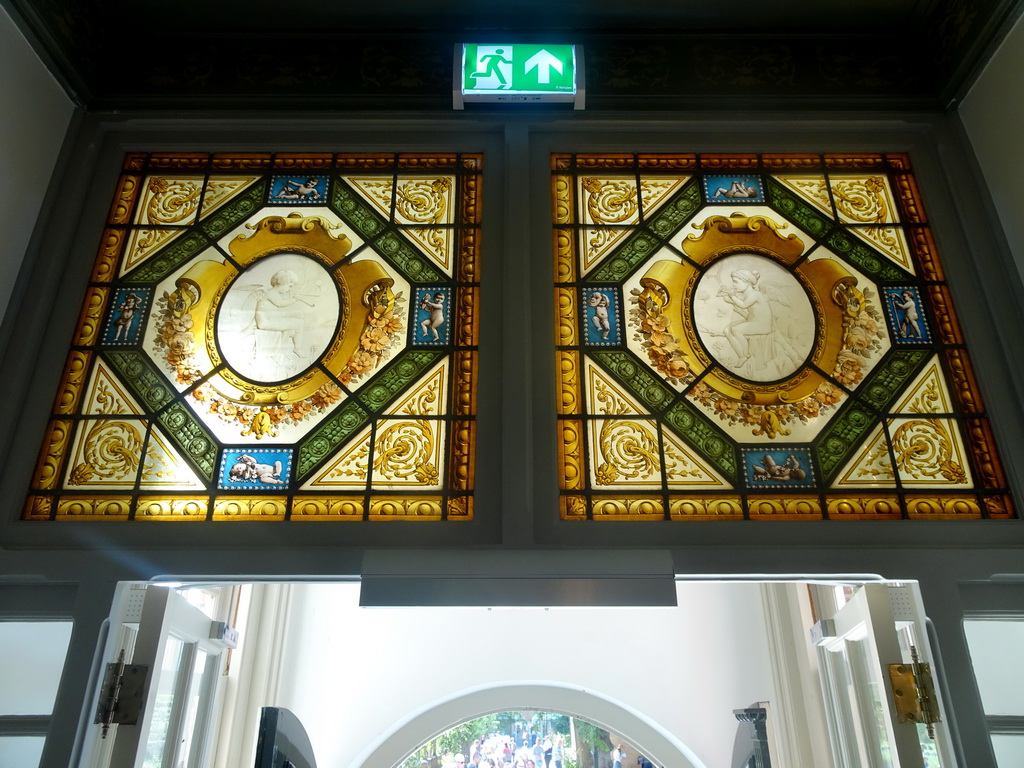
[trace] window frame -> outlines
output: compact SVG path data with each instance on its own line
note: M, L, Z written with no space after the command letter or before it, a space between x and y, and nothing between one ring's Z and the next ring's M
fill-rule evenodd
M469 121L434 115L391 121L362 117L336 121L143 119L138 116L88 116L82 125L40 219L33 248L17 281L25 299L7 317L13 400L19 405L0 425L8 434L41 435L64 360L65 344L47 341L71 338L81 289L88 277L109 199L125 150L219 151L274 148L312 151L429 149L484 153L483 226L477 504L474 522L445 530L367 525L302 532L276 532L272 546L285 548L293 565L301 564L304 546L341 546L356 567L360 547L387 546L543 545L572 546L764 547L863 544L942 544L954 525L958 542L977 546L1024 538L1017 521L937 522L913 529L896 521L859 523L841 530L773 524L772 530L713 526L658 526L657 530L626 522L603 526L558 520L554 403L553 322L550 283L550 155L557 152L664 151L840 151L905 152L911 155L975 365L1013 490L1022 488L1021 475L1012 459L1021 453L1021 436L1010 426L1020 421L1021 388L1007 364L1021 343L1001 318L1021 316L1012 292L1020 284L1005 244L978 192L975 170L962 154L963 142L952 120L940 115L890 116L885 119L770 117L733 120L676 115L633 121L596 116L512 115L502 112L475 112ZM19 521L21 498L0 518L0 537L19 545L75 543L82 524L44 525ZM260 522L212 527L204 533L204 563L218 553L270 546ZM13 488L26 488L36 446L25 452L8 450L2 477ZM129 531L115 523L104 526L103 539L120 548L153 543L149 531ZM187 547L194 533L165 527L159 531L160 547ZM733 570L758 567L733 557ZM56 197L64 199L66 215L57 216ZM995 276L982 285L980 268Z

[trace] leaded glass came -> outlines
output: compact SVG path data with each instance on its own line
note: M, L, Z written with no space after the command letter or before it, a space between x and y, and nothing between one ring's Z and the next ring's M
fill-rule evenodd
M130 154L126 159L23 517L32 520L74 519L283 520L472 519L473 513L480 156L454 154Z
M905 155L616 155L555 155L552 164L561 505L563 519L957 519L1014 517L1014 511L910 165Z

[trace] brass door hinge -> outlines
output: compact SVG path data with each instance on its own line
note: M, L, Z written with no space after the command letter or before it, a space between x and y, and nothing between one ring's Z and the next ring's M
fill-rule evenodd
M136 725L143 710L145 688L149 670L148 665L136 665L126 664L124 651L122 648L117 662L108 664L100 692L100 696L93 724L102 724L102 737L106 739L111 724Z
M930 738L934 739L934 723L940 721L938 706L935 696L930 664L920 662L916 649L912 645L911 652L913 661L909 664L888 664L889 675L899 722L904 723L908 722L925 724Z

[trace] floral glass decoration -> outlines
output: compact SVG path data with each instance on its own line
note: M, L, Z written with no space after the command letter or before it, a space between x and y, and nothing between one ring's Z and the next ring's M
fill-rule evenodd
M374 520L401 517L428 520L465 520L473 517L480 156L457 154L153 154L127 155L24 513L27 520Z
M561 510L563 519L693 520L934 519L1009 518L1015 512L907 155L834 155L558 154L552 158Z

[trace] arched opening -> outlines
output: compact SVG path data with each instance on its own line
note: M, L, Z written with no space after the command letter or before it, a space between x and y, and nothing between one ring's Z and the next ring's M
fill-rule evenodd
M650 752L660 766L728 765L737 726L734 711L755 701L775 700L761 586L751 583L676 583L678 607L502 607L360 608L355 586L303 584L290 587L280 677L271 700L294 711L306 725L321 760L340 766L393 768L423 742L467 720L497 711L529 709L558 712L581 718L618 734ZM682 759L682 743L697 760ZM674 736L662 746L656 734Z
M640 754L664 768L762 767L769 753L794 764L827 765L831 748L847 739L846 720L833 715L852 703L831 693L853 674L872 691L882 673L882 659L927 647L913 584L832 579L819 582L676 581L677 607L504 606L361 607L357 583L262 583L204 587L215 598L203 626L235 616L241 640L222 680L226 703L215 727L214 768L233 766L255 744L255 713L267 705L289 710L303 724L319 764L357 768L397 768L423 744L475 718L506 712L557 713L590 723L611 734L596 768L608 768L608 754L621 740L629 756L620 768L632 768ZM133 590L166 588L125 584L112 620L127 627ZM858 669L844 665L849 643L867 642L858 628L870 623L874 650L862 646ZM831 615L834 629L813 617ZM923 752L918 739L904 751ZM950 748L943 740L931 750Z
M411 715L388 732L383 734L350 764L352 768L393 768L425 741L461 723L482 715L508 710L530 710L558 712L580 718L620 735L631 744L635 745L656 764L684 768L707 768L682 742L665 729L636 710L597 691L548 681L520 682L516 681L460 691Z

